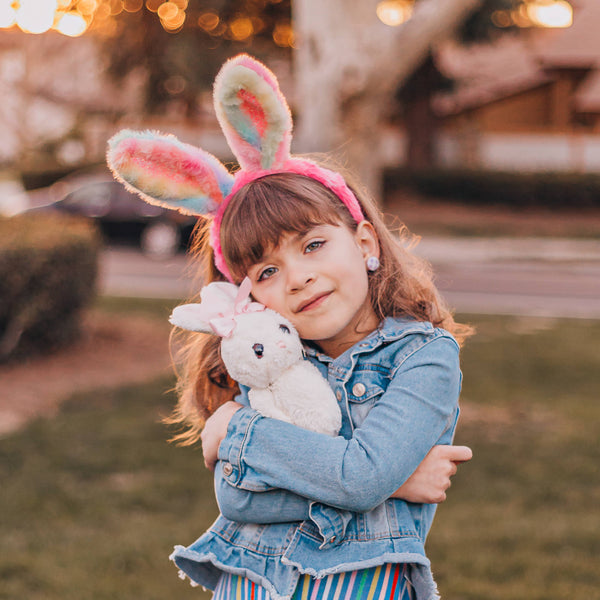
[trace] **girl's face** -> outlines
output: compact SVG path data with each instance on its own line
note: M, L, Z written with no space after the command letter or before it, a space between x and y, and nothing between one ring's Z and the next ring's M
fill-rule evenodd
M370 222L362 221L354 232L344 225L317 225L305 233L288 233L283 235L277 246L268 250L259 262L250 267L248 275L252 281L252 294L256 300L286 317L297 329L301 338L313 341L329 356L336 357L377 327L378 320L369 300L368 277L365 261L370 256L379 256L379 248L375 232Z

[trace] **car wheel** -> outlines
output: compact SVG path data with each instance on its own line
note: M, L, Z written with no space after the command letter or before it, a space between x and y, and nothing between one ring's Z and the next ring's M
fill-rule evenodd
M166 222L158 222L147 225L142 232L140 242L142 252L146 255L156 259L165 259L174 256L178 250L181 242L181 235L178 227L174 224Z

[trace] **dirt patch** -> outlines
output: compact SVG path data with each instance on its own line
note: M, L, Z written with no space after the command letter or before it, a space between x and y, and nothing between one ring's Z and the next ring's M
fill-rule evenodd
M37 357L24 363L0 367L0 380L2 384L2 396L0 400L0 436L20 428L31 419L40 416L51 416L56 413L61 403L74 393L100 388L110 388L128 384L142 383L170 371L169 339L169 324L159 319L140 315L123 317L92 310L84 319L83 336L76 344L47 356Z

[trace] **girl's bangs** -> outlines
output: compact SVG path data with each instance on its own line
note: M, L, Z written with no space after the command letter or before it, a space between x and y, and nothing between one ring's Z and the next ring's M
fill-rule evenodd
M221 224L221 243L227 265L235 278L242 278L250 267L260 261L266 252L279 244L282 235L289 233L304 233L316 226L324 224L338 225L348 220L349 224L355 223L349 212L337 196L320 183L307 177L294 174L272 175L256 180L240 190L231 200ZM344 219L344 213L348 213L348 219Z

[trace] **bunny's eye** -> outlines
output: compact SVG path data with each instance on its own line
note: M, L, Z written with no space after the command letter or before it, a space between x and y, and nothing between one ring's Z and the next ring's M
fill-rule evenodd
M262 358L264 353L264 347L261 343L257 343L252 346L252 347L255 354L258 359Z
M280 330L285 333L290 333L290 331L289 327L283 324L280 324L279 327Z

